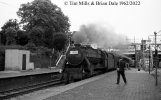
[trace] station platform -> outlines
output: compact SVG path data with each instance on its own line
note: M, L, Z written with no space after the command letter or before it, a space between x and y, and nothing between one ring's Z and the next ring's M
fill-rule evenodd
M51 68L45 68L37 69L39 68L31 70L17 71L0 71L0 79L7 78L15 77L22 76L33 75L38 74L49 73L58 72L61 70L59 68L53 67Z
M142 71L137 71L137 69L129 69L131 70L126 70L125 74L127 79L128 84L124 84L124 83L121 76L120 80L120 84L118 85L116 84L117 76L117 72L115 71L111 72L98 76L88 79L79 82L71 83L71 84L58 87L48 88L48 89L18 97L12 100L161 100L161 69L158 69L158 86L155 85L155 73L154 71L149 74L149 72Z

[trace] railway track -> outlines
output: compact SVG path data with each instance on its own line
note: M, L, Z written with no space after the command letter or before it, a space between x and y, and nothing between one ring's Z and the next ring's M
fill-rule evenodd
M49 81L38 83L32 84L34 85L25 86L17 88L4 91L0 91L0 100L8 99L14 97L24 94L39 90L45 88L53 86L61 85L65 82L63 81L59 78L55 78L55 79ZM90 76L93 77L94 77L101 74L105 74L100 71L97 72L92 75L94 76ZM86 79L91 78L89 77L87 78L86 76L85 80Z
M19 88L15 89L8 90L6 91L0 92L0 100L8 99L12 97L16 97L16 96L20 95L34 91L39 90L43 88L44 88L57 85L63 83L60 79L55 79L57 80L54 80L42 83L29 86Z

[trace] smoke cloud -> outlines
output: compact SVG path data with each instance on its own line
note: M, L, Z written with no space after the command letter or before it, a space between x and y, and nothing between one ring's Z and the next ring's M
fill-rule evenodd
M103 25L97 24L91 24L87 25L83 25L81 26L79 31L78 31L73 34L73 38L75 42L76 43L91 44L91 43L96 44L100 48L108 49L110 48L123 50L123 49L127 48L127 37L124 35L120 34L116 34L115 32L112 28L108 27L104 27Z

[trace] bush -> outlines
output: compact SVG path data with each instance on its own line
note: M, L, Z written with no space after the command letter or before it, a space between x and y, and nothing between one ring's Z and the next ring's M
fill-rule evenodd
M40 46L42 47L37 47L37 51L36 51L33 53L31 53L30 60L32 62L34 62L35 68L48 68L49 65L50 67L50 60L51 62L51 66L55 66L55 62L57 58L57 53L53 54L52 53L52 49L49 49L45 47Z
M36 51L36 47L34 43L30 42L24 46L28 49L26 50L30 50L32 52Z
M4 47L0 47L0 71L3 71L5 68L5 48Z

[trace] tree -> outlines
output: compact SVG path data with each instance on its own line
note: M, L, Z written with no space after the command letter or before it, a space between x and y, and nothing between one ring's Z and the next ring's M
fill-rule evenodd
M18 19L10 19L0 28L5 31L7 28L12 28L16 30L16 31L20 29L19 24L17 20Z
M66 35L62 33L58 33L54 35L53 44L55 50L60 51L64 50L68 42L68 40L67 35Z
M10 19L0 28L2 29L1 32L2 37L6 39L3 39L2 42L7 45L14 44L16 43L16 39L15 38L17 35L17 31L19 31L20 30L18 22L16 19Z
M16 33L17 33L15 29L13 27L9 27L5 30L6 38L6 45L15 44L16 44L16 39L15 41Z
M32 28L29 32L30 33L29 37L32 42L37 46L43 46L44 44L43 40L44 42L43 35L45 34L43 28L39 27L36 27L36 26Z
M17 31L16 44L23 46L27 44L28 44L29 40L28 36L24 31L20 30L18 31Z
M6 36L1 30L0 33L0 44L1 44L5 45L6 43Z
M20 23L23 25L23 29L28 33L29 33L32 41L37 45L43 45L49 47L53 43L48 41L53 39L53 34L58 32L67 33L69 30L69 26L70 26L68 17L64 15L59 7L55 5L49 0L34 0L33 2L29 3L29 2L26 4L22 4L19 9L17 13L17 14L21 19Z

